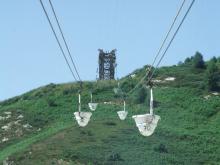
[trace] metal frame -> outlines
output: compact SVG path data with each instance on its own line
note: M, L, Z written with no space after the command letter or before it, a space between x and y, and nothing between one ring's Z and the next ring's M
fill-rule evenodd
M116 49L115 49L110 52L105 52L101 49L99 49L99 80L114 80L115 78L116 59Z

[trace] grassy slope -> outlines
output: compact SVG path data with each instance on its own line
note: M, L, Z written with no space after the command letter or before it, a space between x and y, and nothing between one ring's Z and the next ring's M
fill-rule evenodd
M0 111L11 110L11 111L19 109L25 116L24 120L33 125L33 129L42 128L41 132L28 132L23 136L19 138L15 138L5 144L1 144L0 160L8 156L18 164L57 164L58 160L63 159L63 164L68 162L72 164L167 164L218 164L220 161L220 124L220 98L216 96L212 96L209 100L204 100L203 96L207 94L202 90L203 86L202 80L204 76L204 72L192 72L188 67L168 67L160 69L158 73L158 77L176 76L177 80L172 83L160 85L154 90L155 98L159 106L155 109L157 114L161 116L161 120L154 134L150 137L144 137L139 134L134 122L130 117L134 114L139 114L143 113L148 109L143 105L132 104L128 105L129 117L124 121L120 121L117 116L116 111L122 109L121 106L101 104L93 114L92 119L86 128L79 128L72 119L72 113L77 107L76 84L52 85L37 89L17 98L8 101L1 104ZM111 91L115 84L112 82L107 84L101 83L94 91L96 99L100 102L107 100L118 100ZM133 84L136 80L132 80L126 79L122 86L127 88ZM89 101L88 93L84 93L83 101L85 103ZM92 84L87 82L83 88L90 89ZM143 70L139 70L137 79L143 74ZM85 105L84 110L89 110Z

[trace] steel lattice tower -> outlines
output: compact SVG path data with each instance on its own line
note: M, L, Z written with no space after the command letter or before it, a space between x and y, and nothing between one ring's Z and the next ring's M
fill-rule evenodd
M115 79L115 75L116 59L116 49L115 49L110 52L105 52L101 49L99 49L99 80L110 80Z

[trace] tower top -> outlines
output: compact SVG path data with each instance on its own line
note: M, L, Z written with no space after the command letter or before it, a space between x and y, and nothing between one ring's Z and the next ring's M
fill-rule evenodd
M115 79L115 75L116 59L116 49L114 49L111 51L103 51L103 49L98 49L99 53L99 80L110 80Z

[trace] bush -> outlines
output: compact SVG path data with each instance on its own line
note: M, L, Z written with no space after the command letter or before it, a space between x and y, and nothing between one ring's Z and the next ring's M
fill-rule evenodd
M155 148L154 146L154 151L161 153L168 153L168 151L165 145L161 143L157 146Z
M192 59L188 57L187 57L184 62L184 64L191 64L192 63Z
M106 121L104 124L108 126L116 126L117 124L115 122L111 121Z
M27 120L31 126L32 125L33 127L40 128L41 128L47 125L49 121L50 120L41 113L37 113L36 115L32 116L30 115L27 119Z
M206 81L207 89L211 91L213 91L218 90L218 86L219 76L220 72L219 74L218 68L215 62L213 61L211 61L208 65L208 67L206 73Z
M17 102L20 100L20 97L16 96L16 97L11 98L1 102L1 105L4 106L16 103Z
M47 103L49 107L54 107L58 106L56 102L54 100L50 99L49 100L48 98Z
M140 87L142 88L138 88L138 90L134 93L133 98L135 103L137 104L141 104L145 102L147 97L147 89L144 87Z
M108 159L108 161L123 161L123 160L120 155L119 153L114 153L110 155Z
M129 91L134 88L135 84L135 82L133 82L129 77L129 79L122 83L121 86L122 91Z
M63 95L69 95L75 93L79 92L78 91L77 88L71 87L67 89L64 89L63 91Z

